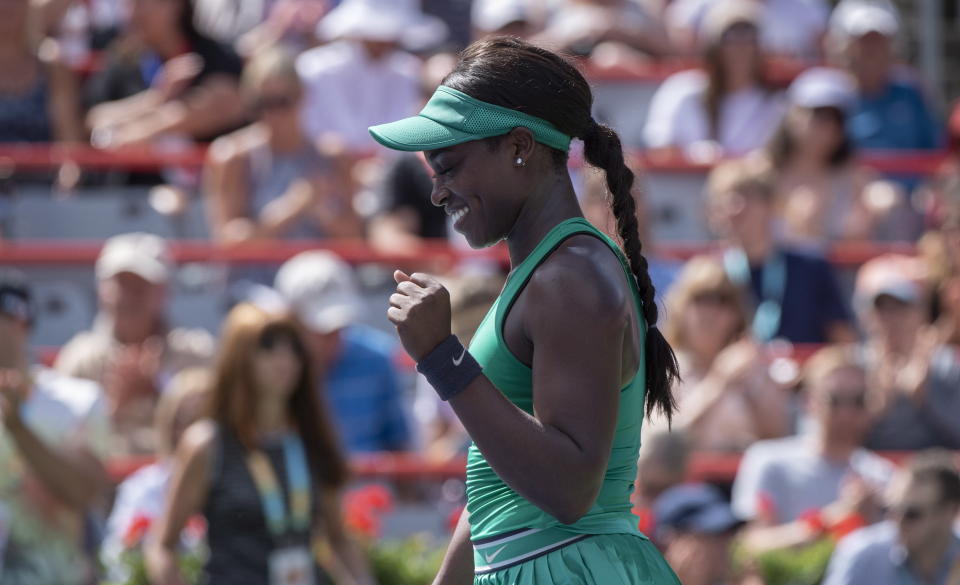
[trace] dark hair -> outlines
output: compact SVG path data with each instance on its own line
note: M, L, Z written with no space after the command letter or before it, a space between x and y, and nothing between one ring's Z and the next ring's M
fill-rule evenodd
M709 137L714 140L719 140L720 126L720 112L723 100L729 92L726 82L726 72L722 54L723 39L721 35L717 40L708 45L703 52L703 60L708 80L703 97L708 123ZM771 85L768 81L765 73L763 52L759 45L753 65L755 82L758 86L767 91L771 91ZM728 30L734 26L749 26L757 29L755 24L743 21L739 21L731 24Z
M495 37L474 43L465 49L457 66L445 79L443 84L485 102L517 110L548 121L565 134L583 139L586 162L605 171L607 185L612 195L612 209L627 258L636 279L643 305L643 316L649 327L646 344L647 390L646 415L658 409L670 421L676 406L670 386L678 376L678 365L673 351L657 327L658 309L646 259L642 254L636 215L636 205L632 191L634 175L625 163L620 140L614 129L598 124L591 116L593 97L588 83L572 64L557 54L515 38ZM565 169L567 153L551 148L554 162Z
M298 327L289 316L271 314L252 304L243 303L234 307L227 316L223 326L220 349L213 373L211 394L207 414L235 434L245 447L252 448L255 443L255 422L258 392L253 367L253 356L258 349L282 341L290 343L301 365L301 371L287 406L289 417L294 423L303 443L313 477L325 487L340 488L347 480L347 466L334 434L331 422L322 402L317 397L314 372L309 354Z
M783 168L796 151L797 141L790 133L788 116L785 116L777 130L766 146L766 150L774 168L779 169ZM846 117L842 110L832 107L823 107L815 109L830 116L835 122L840 130L842 137L842 141L828 158L828 166L835 169L842 167L852 159L855 153L855 148L851 140L844 130L846 123Z
M946 504L960 504L960 476L952 454L948 451L940 449L934 449L917 454L910 462L908 472L913 481L924 482L933 481L939 486L940 496L940 502Z

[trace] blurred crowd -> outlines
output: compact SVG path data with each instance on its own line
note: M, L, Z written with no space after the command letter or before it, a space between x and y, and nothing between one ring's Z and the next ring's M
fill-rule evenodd
M842 585L889 583L960 584L960 120L904 57L904 19L893 3L882 0L205 0L2 0L0 15L0 143L86 144L106 152L207 146L202 173L173 168L105 177L64 162L52 176L26 177L65 190L121 184L168 189L174 205L203 204L212 243L228 248L284 241L355 241L413 262L433 243L466 248L442 210L430 205L431 173L419 154L390 154L372 141L366 127L414 114L454 66L457 52L473 39L502 34L519 36L570 54L588 70L634 71L658 62L691 63L659 84L646 115L633 118L648 156L679 156L711 166L701 202L714 250L681 263L660 254L641 167L635 192L641 235L666 316L664 332L677 353L683 380L674 390L680 409L672 424L646 420L634 501L641 529L660 545L685 585L819 583ZM170 296L178 270L169 242L152 233L107 234L94 270L97 317L41 366L29 341L39 313L29 277L0 266L0 584L193 583L372 583L376 580L342 504L353 457L408 452L434 462L460 461L470 441L451 410L405 363L392 332L368 325L372 305L355 268L329 251L304 251L277 267L232 265L223 295L229 310L218 333L170 320ZM454 332L466 343L501 289L505 275L498 262L475 257L445 272L454 307ZM890 158L925 150L945 156L931 177L885 175L863 165L863 154ZM584 216L616 238L602 176L575 168ZM734 482L687 483L695 461L704 454L741 456ZM829 254L839 244L907 244L844 274ZM398 489L410 501L459 503L463 490ZM117 461L137 468L118 483ZM775 74L777 62L797 70L786 80Z

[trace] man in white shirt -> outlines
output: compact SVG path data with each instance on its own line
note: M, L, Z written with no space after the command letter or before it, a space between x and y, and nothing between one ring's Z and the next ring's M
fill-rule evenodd
M414 114L420 103L420 60L401 47L427 44L446 35L444 26L438 21L425 16L408 2L395 0L345 0L321 21L318 28L318 37L334 42L307 51L298 58L297 69L305 88L303 123L308 136L320 144L334 144L349 152L372 151L377 146L367 131L367 127Z
M108 420L101 393L94 382L65 377L49 369L29 367L27 342L32 316L29 290L22 275L5 270L0 276L0 582L39 585L65 585L89 583L93 574L93 566L85 548L85 524L91 512L104 502L109 482L100 460L107 448Z

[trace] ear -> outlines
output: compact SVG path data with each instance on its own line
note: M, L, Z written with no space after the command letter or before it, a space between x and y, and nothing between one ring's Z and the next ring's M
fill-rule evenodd
M532 159L536 146L536 141L532 132L527 127L517 127L507 134L507 138L504 142L511 160L521 159L526 163Z

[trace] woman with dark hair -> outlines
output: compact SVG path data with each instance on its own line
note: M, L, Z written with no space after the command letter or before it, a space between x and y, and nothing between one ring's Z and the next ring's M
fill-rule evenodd
M239 127L243 120L243 109L238 87L242 61L231 48L215 41L198 31L194 25L192 0L132 0L131 5L130 34L116 42L110 51L105 69L91 79L87 87L87 102L91 107L86 119L94 146L109 147L148 143L162 136L178 136L200 141L209 141L225 132Z
M856 163L854 145L846 131L848 110L856 100L852 79L841 71L815 67L803 73L792 84L788 92L791 107L773 138L762 153L766 161L775 172L777 205L780 218L780 234L788 244L818 250L837 240L864 240L879 237L886 239L907 237L910 225L884 224L884 219L903 203L903 196L893 184L879 180L875 173Z
M761 146L767 141L783 114L782 99L766 81L764 71L764 55L758 40L759 14L755 3L744 0L730 0L716 3L705 16L702 39L704 68L676 73L664 81L653 97L644 130L645 145L652 148L676 147L697 156L739 155Z
M634 177L625 164L618 135L591 117L592 96L588 83L574 66L554 53L513 38L501 37L472 44L418 116L370 128L377 141L396 150L423 151L434 173L433 204L443 207L473 248L506 240L513 268L502 292L472 339L469 353L451 333L449 294L434 277L395 272L398 285L387 312L409 354L441 398L448 401L472 439L467 467L467 504L435 584L465 583L522 585L562 581L570 583L680 583L655 548L639 531L630 504L644 412L662 411L669 419L675 407L670 388L678 370L674 354L657 327L658 311L639 236L631 188ZM571 137L583 139L586 162L604 170L624 250L584 219L566 166Z
M207 521L209 556L203 571L208 585L318 584L320 577L313 555L313 534L322 529L345 572L357 583L372 582L364 562L343 531L338 494L346 479L347 469L329 421L316 396L315 381L307 349L291 318L272 314L248 303L236 306L227 317L221 337L221 350L213 376L207 419L195 423L185 431L176 450L166 508L148 544L147 563L152 582L161 585L183 583L177 560L181 532L191 515L201 513Z

